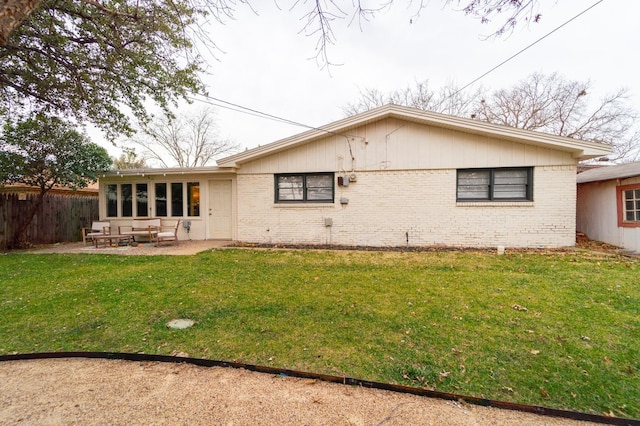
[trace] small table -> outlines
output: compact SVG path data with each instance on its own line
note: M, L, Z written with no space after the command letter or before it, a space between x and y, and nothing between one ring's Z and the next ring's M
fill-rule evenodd
M134 238L130 235L111 234L109 235L98 235L92 236L95 244L95 248L99 248L98 247L99 240L109 241L109 247L118 247L121 241L125 241L127 245L130 245ZM115 241L115 246L114 244Z

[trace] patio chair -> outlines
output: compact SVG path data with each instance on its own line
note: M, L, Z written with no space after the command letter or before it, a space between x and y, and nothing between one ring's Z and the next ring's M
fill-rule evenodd
M168 227L163 227L161 226L159 231L156 237L156 246L160 246L161 242L166 241L173 241L176 245L178 242L178 231L180 223L180 219L178 219L174 226Z
M90 228L82 228L82 232L83 244L87 245L86 244L88 240L93 240L94 236L106 235L110 235L110 222L106 221L93 221Z

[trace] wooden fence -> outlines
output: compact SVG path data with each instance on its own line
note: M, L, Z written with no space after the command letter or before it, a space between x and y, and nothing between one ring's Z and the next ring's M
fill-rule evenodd
M26 233L26 241L31 244L48 244L62 242L81 241L81 229L91 225L92 221L98 219L98 196L82 196L65 193L48 193L45 197L41 207L34 217ZM26 214L32 204L36 199L37 195L33 193L0 193L0 250L6 250L14 234L15 229L18 225L18 218Z

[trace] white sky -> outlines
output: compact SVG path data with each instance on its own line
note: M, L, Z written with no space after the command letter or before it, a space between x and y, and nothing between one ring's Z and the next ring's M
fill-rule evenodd
M257 16L247 8L240 7L226 25L212 24L211 37L224 52L216 54L217 60L208 58L208 75L203 77L211 96L256 110L313 126L321 126L344 117L341 108L357 99L364 88L375 88L385 93L427 79L434 90L453 81L459 86L465 85L592 5L597 1L565 0L541 0L542 22L520 26L509 36L487 40L483 38L493 27L444 5L444 0L431 0L418 18L413 17L415 9L407 9L408 0L397 0L392 9L363 24L362 32L356 23L348 27L349 19L333 24L337 43L329 48L330 61L343 65L323 70L314 61L316 37L308 37L300 32L304 23L299 20L309 6L303 2L292 11L278 9L272 0L253 1ZM640 11L640 1L605 0L589 11L476 83L490 89L507 88L535 71L549 74L555 71L572 80L590 80L597 97L622 87L631 88L635 110L640 110L640 26L637 22ZM218 108L217 119L221 134L248 148L272 142L308 129ZM200 109L205 105L197 103L179 111Z

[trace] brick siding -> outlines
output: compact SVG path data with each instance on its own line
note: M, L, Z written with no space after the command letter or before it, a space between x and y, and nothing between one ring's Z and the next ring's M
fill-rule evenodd
M291 243L384 246L431 246L438 245L468 247L554 247L573 246L575 242L576 169L574 165L534 167L534 202L514 202L470 203L456 202L456 170L382 171L357 172L357 181L346 187L336 186L334 204L274 204L274 174L241 174L237 175L238 195L238 241L259 243ZM340 198L348 198L348 204L340 204ZM325 218L331 219L332 225L326 226Z

